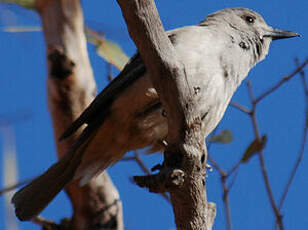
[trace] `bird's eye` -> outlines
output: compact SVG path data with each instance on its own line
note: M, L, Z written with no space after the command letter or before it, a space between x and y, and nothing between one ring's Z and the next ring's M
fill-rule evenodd
M255 19L251 16L245 16L244 18L246 22L250 24L254 23Z

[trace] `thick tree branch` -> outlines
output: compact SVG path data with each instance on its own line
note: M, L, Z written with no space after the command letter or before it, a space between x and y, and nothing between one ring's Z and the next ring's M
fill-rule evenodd
M169 192L175 215L175 219L178 229L211 229L215 214L215 207L206 202L206 195L204 187L204 170L207 153L204 142L204 137L201 132L201 120L198 113L198 109L192 89L189 85L189 78L186 74L184 65L178 57L174 48L168 38L164 30L155 5L153 0L117 0L120 6L128 27L129 32L139 51L149 73L153 84L157 91L161 101L166 111L168 120L168 135L164 163L159 174L142 177L134 177L137 184L147 187L154 192Z
M56 140L64 131L81 113L93 99L96 92L96 87L92 71L88 57L84 32L83 16L79 0L36 0L36 8L41 17L46 44L48 63L48 99L49 107L52 117L55 136ZM122 208L118 193L106 172L90 182L88 185L81 188L77 183L73 183L67 186L66 190L72 202L74 213L70 225L70 229L76 230L93 229L114 229L118 230L123 229L122 214ZM78 133L67 141L60 142L56 142L59 157L61 157L70 149L73 142L80 133Z

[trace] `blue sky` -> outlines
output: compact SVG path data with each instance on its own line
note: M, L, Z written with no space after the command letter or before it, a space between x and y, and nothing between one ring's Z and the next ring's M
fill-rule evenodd
M41 32L21 33L7 33L0 30L0 60L1 66L0 89L0 116L19 120L25 116L24 120L13 123L20 180L34 177L45 170L56 158L52 128L46 102L46 68L44 38ZM248 78L252 83L254 94L259 95L297 67L294 60L297 56L301 62L308 57L308 4L307 0L232 1L228 0L206 1L197 0L193 1L170 0L168 1L157 1L157 7L166 30L186 25L197 24L208 14L223 8L234 7L248 7L260 13L271 26L300 33L303 37L273 42L267 58L250 72ZM276 199L278 201L299 151L303 131L305 102L300 77L297 76L286 85L282 87L259 104L257 112L257 117L261 133L268 135L268 142L264 152L271 185ZM130 177L143 174L134 162L120 162L108 170L119 191L123 202L125 229L175 229L171 206L158 195L150 193L130 183ZM274 220L261 174L258 158L254 156L249 163L241 166L237 179L230 193L232 223L234 229L273 229ZM108 0L103 1L93 0L91 1L82 1L86 24L95 29L106 33L106 36L120 44L130 57L137 50L128 35L124 21L116 1ZM239 160L249 143L254 139L253 130L248 116L229 107L218 129L230 129L235 140L229 145L214 144L211 149L211 155L224 169L228 169ZM307 212L308 176L308 159L306 150L303 159L282 211L285 229L305 229L308 224ZM40 26L39 18L35 12L25 10L14 6L0 5L0 26ZM227 229L222 202L222 192L218 173L214 170L207 178L208 200L217 203L217 214L214 229ZM71 209L63 191L42 214L46 218L57 220L70 215ZM89 54L99 90L106 86L106 65L102 59L98 57L93 46L89 45ZM250 103L246 84L243 83L233 98L233 100L249 107ZM149 167L161 162L162 158L159 154L142 157ZM0 196L0 229L4 229L4 199ZM40 229L31 223L20 223L20 230ZM4 144L0 141L1 149ZM0 162L3 167L2 156Z

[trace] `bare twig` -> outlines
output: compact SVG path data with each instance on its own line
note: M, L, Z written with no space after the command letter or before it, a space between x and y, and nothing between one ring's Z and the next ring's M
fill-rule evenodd
M242 105L232 101L230 102L230 106L234 108L239 110L240 111L244 112L246 114L250 114L251 112L252 111L248 108Z
M208 155L208 159L207 159L212 166L218 171L221 176L224 175L226 175L226 173L218 164L214 159L214 158L211 157L210 150L212 146L212 144L215 142L208 142L207 147ZM218 125L213 131L211 135L214 136L216 135L218 129Z
M235 170L235 175L233 176L231 181L228 187L229 192L232 188L236 180L238 173L238 169L236 172ZM230 176L229 174L228 176Z
M227 183L227 178L228 178L230 174L227 174L218 164L211 156L212 155L208 154L208 160L215 169L219 172L220 176L220 180L222 185L223 191L223 201L225 212L226 220L227 224L227 228L228 230L232 230L232 223L230 207L229 198L229 193L231 188L235 181L236 176L234 177L229 186L228 188Z
M234 172L238 172L237 171L242 162L240 159L228 172L227 175L227 177L231 176Z
M230 207L229 200L229 189L227 186L226 181L228 177L228 175L216 161L212 158L210 153L209 152L211 148L212 144L212 142L209 142L208 145L207 150L208 148L208 160L213 167L217 170L220 175L220 179L223 190L223 197L222 195L224 207L226 220L227 224L227 228L228 230L232 230L232 223ZM215 135L217 131L218 127L219 126L217 126L212 133L212 135Z
M135 161L136 159L136 157L134 156L129 156L121 158L121 161Z
M303 136L301 144L300 151L294 166L292 170L289 178L279 202L278 209L281 210L282 208L287 195L290 187L296 174L303 157L307 140L308 124L308 91L307 82L305 76L305 74L303 70L301 70L300 73L304 90L305 100L306 104L305 119L305 125L303 133ZM297 65L299 65L298 62L298 60L296 60Z
M112 71L112 64L107 62L106 61L107 69L108 73L107 71L107 77L110 83L112 81L114 77L113 78Z
M280 230L283 230L284 228L282 221L282 217L279 210L278 210L270 184L268 174L266 168L264 156L262 149L258 153L261 170L265 184L266 189L270 202L272 208L276 217L277 222L279 227L280 227ZM253 106L251 115L250 115L253 126L254 131L255 133L255 137L261 140L261 136L259 130L255 113L256 111L257 100L254 98L252 88L250 81L248 81L247 84L251 101Z
M135 159L137 163L139 166L143 171L144 172L148 175L152 174L151 173L151 172L146 166L141 159L138 153L136 151L135 153Z
M221 176L221 181L223 189L223 201L225 209L227 225L227 229L230 230L232 230L231 211L230 210L229 198L228 193L229 195L229 190L227 186L226 181L227 178L225 176Z
M32 222L42 227L51 226L57 226L57 224L53 221L46 219L40 216L38 216L34 217L32 220L31 218L31 222Z
M26 179L26 180L19 182L18 183L7 187L0 190L0 195L4 194L5 193L15 189L28 183L33 179Z
M256 118L256 107L259 102L267 96L276 90L287 81L294 77L298 73L300 73L302 80L305 93L307 106L306 113L306 119L308 116L308 89L306 80L304 75L303 68L308 64L307 59L302 65L298 65L297 69L291 74L285 77L280 81L273 87L262 94L256 99L253 95L252 87L249 81L248 84L249 95L252 105L252 110L242 105L235 102L231 102L230 105L236 109L250 116L255 133L257 138L261 138ZM280 229L284 229L282 222L282 218L280 212L281 209L289 188L301 161L303 156L306 140L307 142L308 123L308 119L307 119L305 127L301 149L298 158L292 171L290 177L283 194L278 206L276 205L269 181L265 164L264 155L262 150L258 153L259 155L260 164L268 196L273 210L276 218L276 223L279 225ZM228 197L230 191L236 179L239 166L241 165L241 160L239 161L227 172L212 158L210 154L208 156L208 160L210 163L218 172L220 174L223 191L223 201L224 205L227 224L227 229L229 230L232 228L230 214L230 207ZM237 174L231 179L231 183L227 187L227 180L233 173ZM212 143L210 142L208 145L208 151L210 148ZM215 133L216 129L212 132Z
M288 192L294 178L300 164L302 160L304 153L305 147L307 140L307 136L308 128L307 121L306 124L304 128L303 139L302 138L301 148L300 152L293 168L290 175L289 179L285 188L282 196L279 202L278 209L281 210L284 202L286 198Z
M211 156L212 155L208 154L208 160L213 167L218 171L221 176L225 175L224 176L228 175L226 173L218 164Z
M268 95L272 93L282 85L294 77L298 73L302 71L304 67L308 64L308 59L306 59L294 72L289 75L288 75L284 77L277 83L274 86L263 93L255 99L256 103L257 103L267 96Z

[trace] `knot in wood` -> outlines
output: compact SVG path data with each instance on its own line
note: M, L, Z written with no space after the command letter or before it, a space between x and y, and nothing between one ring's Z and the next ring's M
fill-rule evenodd
M55 78L59 79L63 79L67 77L73 73L73 70L75 66L75 63L70 59L67 56L63 51L61 48L55 47L53 47L48 49L48 58L50 65L50 75Z

